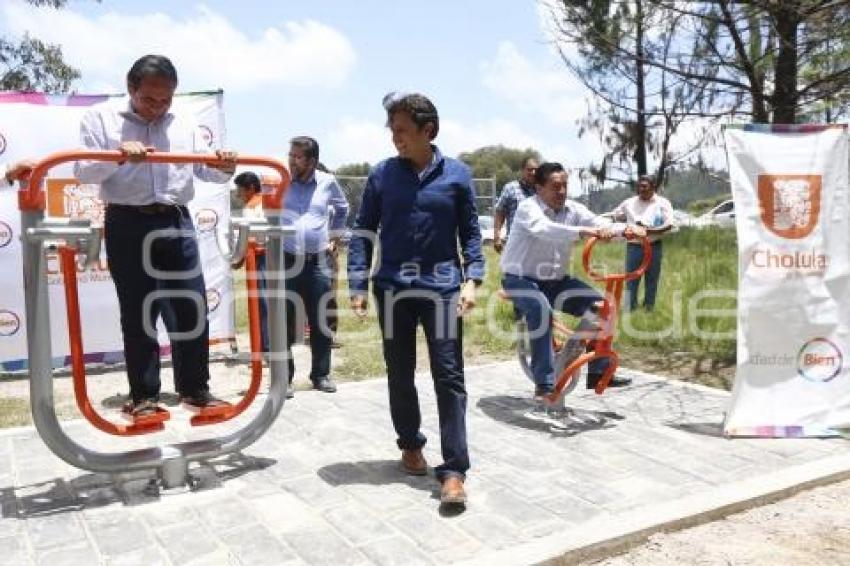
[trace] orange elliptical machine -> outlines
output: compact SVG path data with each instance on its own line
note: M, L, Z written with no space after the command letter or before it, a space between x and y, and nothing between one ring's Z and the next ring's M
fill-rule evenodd
M51 154L36 164L27 181L22 182L18 200L21 216L31 408L36 430L51 450L69 464L93 472L113 474L155 473L162 488L171 489L192 484L188 463L239 451L258 440L274 422L284 404L287 385L284 358L273 355L270 364L270 390L264 404L247 424L226 436L116 453L97 452L80 445L68 436L57 420L53 397L50 320L45 253L58 252L64 283L75 398L81 413L98 430L121 437L161 431L171 415L162 407L152 415L137 418L126 424L119 424L102 417L91 404L87 391L79 300L76 275L78 258L87 266L99 261L102 229L92 227L89 221L45 218L46 197L42 185L48 170L63 163L86 160L119 162L125 158L120 151L68 151ZM190 419L192 426L209 425L230 420L244 412L255 401L262 379L259 301L256 273L257 237L265 237L268 243L267 268L270 273L278 272L282 264L282 239L289 230L279 226L278 215L270 214L270 221L233 218L230 238L236 242L228 259L231 263L245 261L252 360L251 382L242 399L236 405L206 408ZM284 352L284 280L270 276L268 283L270 350ZM280 161L266 157L239 156L236 163L270 168L279 175L270 192L264 194L264 206L268 211L281 210L284 193L290 182L289 172ZM220 158L216 155L149 152L144 160L150 163L216 163Z
M600 394L606 389L618 366L620 360L612 347L625 282L641 277L650 263L652 253L650 241L645 237L639 238L643 251L643 260L636 270L628 273L602 274L594 270L591 265L592 253L598 239L592 236L585 243L582 256L583 269L592 280L605 283L605 291L602 303L597 312L598 320L594 321L582 320L575 332L552 316L552 338L555 355L554 366L556 378L555 389L545 398L545 405L552 408L563 408L565 397L584 379L589 362L602 358L609 359L609 365L595 387L595 393ZM520 364L527 377L533 381L531 365L531 348L525 319L518 319L517 324L517 352Z

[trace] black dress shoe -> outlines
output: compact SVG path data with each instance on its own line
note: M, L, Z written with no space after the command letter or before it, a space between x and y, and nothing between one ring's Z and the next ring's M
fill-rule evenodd
M623 387L631 385L633 380L627 377L615 376L609 381L607 388L616 387ZM589 389L595 389L602 375L594 375L588 374L586 387Z
M324 392L331 393L336 392L337 388L333 381L329 377L325 377L319 378L313 381L313 388Z

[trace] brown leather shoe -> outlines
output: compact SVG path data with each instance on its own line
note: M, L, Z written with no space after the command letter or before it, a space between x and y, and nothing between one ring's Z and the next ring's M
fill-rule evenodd
M445 478L442 483L440 500L442 504L465 504L467 499L466 493L465 492L463 479L457 476L452 475Z
M404 472L410 475L423 476L427 474L427 463L422 453L422 449L403 449L402 452L401 463L401 467Z

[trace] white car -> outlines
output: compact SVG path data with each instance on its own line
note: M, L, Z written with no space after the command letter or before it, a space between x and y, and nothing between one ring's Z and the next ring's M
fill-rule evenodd
M729 227L734 227L735 223L735 205L733 200L729 199L722 202L696 219L696 225L701 227L706 226Z
M482 245L489 245L493 244L494 238L494 217L487 215L479 215L478 218L482 241Z

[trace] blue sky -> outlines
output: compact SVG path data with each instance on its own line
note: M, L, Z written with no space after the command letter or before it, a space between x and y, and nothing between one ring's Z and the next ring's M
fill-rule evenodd
M62 44L65 57L84 73L76 89L81 93L123 92L125 72L138 56L151 52L167 55L174 61L181 78L180 90L224 89L228 146L247 153L284 156L289 138L303 133L319 139L323 161L332 168L350 162L376 161L393 153L379 100L390 90L417 90L430 96L439 109L442 122L438 143L448 155L498 143L514 147L535 147L547 158L575 167L601 157L597 143L590 138L578 140L575 122L586 110L586 93L567 72L546 38L544 8L535 1L436 0L282 1L172 1L72 0L64 10L35 9L18 0L5 0L0 8L0 33L19 37L25 30L49 42Z

